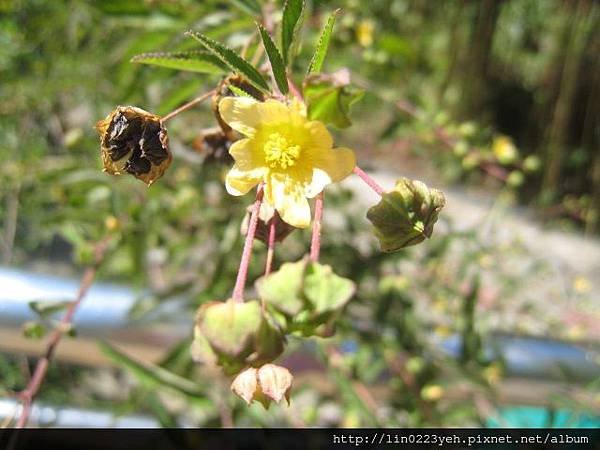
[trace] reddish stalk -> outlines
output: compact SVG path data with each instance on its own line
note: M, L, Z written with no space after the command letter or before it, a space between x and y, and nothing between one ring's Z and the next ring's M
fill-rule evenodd
M26 426L31 412L31 408L33 401L39 390L44 380L50 363L55 353L57 347L66 330L71 326L72 320L78 306L85 297L95 278L98 269L104 258L109 242L109 237L102 240L96 245L94 255L94 264L87 268L81 280L80 286L75 300L69 306L57 327L53 331L48 341L44 354L37 362L34 372L25 389L17 395L23 406L18 420L16 424L16 428L22 428Z
M265 268L265 275L267 275L271 272L274 254L275 243L276 233L276 226L277 216L275 213L269 222L269 230L267 246L267 252Z
M300 102L304 103L304 100L300 91L291 78L291 77L288 76L288 85L289 89L293 96L297 98Z
M310 254L310 259L313 263L319 261L321 242L321 235L322 221L324 202L324 192L319 193L315 200L315 212L314 216L312 234Z
M353 169L353 172L357 175L374 191L381 196L385 192L383 188L361 169L357 166Z
M263 186L261 182L257 189L256 199L252 210L247 232L244 246L239 268L235 285L232 296L233 300L237 302L243 302L243 295L247 277L248 269L252 253L252 247L257 228L259 212L263 197Z
M212 90L207 92L185 104L171 112L161 118L161 124L169 120L183 112L201 103L214 94L216 90Z

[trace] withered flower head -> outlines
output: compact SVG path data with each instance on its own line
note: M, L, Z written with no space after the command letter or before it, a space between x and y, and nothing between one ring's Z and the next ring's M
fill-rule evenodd
M171 163L172 157L168 147L168 139L167 132L160 121L160 117L139 108L130 106L119 106L104 119L97 123L96 127L101 139L101 152L103 164L103 170L113 175L119 175L125 172L133 175L150 186L156 179L160 178Z

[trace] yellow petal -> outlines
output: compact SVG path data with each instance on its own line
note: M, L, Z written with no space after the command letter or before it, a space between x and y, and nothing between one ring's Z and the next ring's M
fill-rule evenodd
M236 163L228 173L227 172L225 183L227 192L232 195L239 196L246 194L264 178L265 169L261 167L250 170L242 170Z
M328 174L332 182L339 182L348 176L353 170L356 165L356 159L353 151L347 148L340 147L342 148L328 149L311 149L312 156L314 167L322 170Z
M265 201L273 206L279 213L283 221L297 228L305 228L310 225L311 217L310 207L305 196L304 187L303 183L297 181L288 175L278 173L269 175L265 189Z
M260 122L260 118L257 112L258 101L252 98L244 97L224 97L219 103L219 113L224 121L235 130L244 135L250 137L254 135L256 128Z
M276 100L270 99L264 102L260 102L254 99L246 97L224 97L219 104L219 112L224 121L235 130L248 137L253 137L256 131L261 125L273 123L299 123L305 120L295 108L290 108L285 104Z
M312 179L310 183L306 186L305 191L305 195L309 198L313 198L322 191L328 184L332 183L332 180L328 173L321 169L315 168L313 171Z
M264 166L264 159L261 150L256 148L254 140L248 139L241 139L241 140L234 142L230 148L229 151L235 161L236 165L241 170L253 170L258 168Z
M331 149L333 145L333 140L330 133L322 122L318 121L311 121L304 124L305 128L309 131L311 137L311 141L310 147L319 148Z

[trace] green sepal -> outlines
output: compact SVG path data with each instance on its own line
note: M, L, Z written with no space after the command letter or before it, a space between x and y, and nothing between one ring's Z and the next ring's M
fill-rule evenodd
M379 203L368 210L367 217L374 226L375 235L379 239L382 252L394 252L406 247L420 243L431 236L440 211L445 206L445 198L443 193L436 189L430 189L422 182L401 177L392 191L383 194Z

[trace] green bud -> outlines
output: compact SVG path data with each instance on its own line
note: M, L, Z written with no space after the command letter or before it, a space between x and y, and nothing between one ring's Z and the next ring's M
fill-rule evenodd
M539 171L541 164L540 158L534 155L529 155L531 156L526 157L524 161L523 162L523 168L526 172L533 173Z
M506 183L510 186L514 188L516 188L522 185L524 181L524 176L522 172L517 170L511 172L510 173L507 178Z
M226 373L234 373L240 370L243 366L251 364L261 364L275 359L283 350L283 337L272 321L262 310L260 303L255 300L244 302L237 302L231 299L225 302L214 302L203 305L198 312L194 343L192 347L192 353L196 360L208 363L215 363L223 367Z
M433 227L437 220L439 212L445 205L445 198L442 192L436 189L430 189L423 182L402 178L397 183L393 191L383 194L380 202L368 210L367 217L375 228L375 234L379 240L383 252L393 252L421 242L432 235Z

